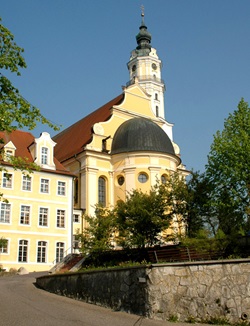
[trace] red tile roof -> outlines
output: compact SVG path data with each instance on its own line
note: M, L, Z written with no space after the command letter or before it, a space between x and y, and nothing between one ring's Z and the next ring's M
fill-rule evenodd
M29 150L29 146L33 143L34 143L35 138L34 137L30 132L26 132L21 130L16 130L9 133L1 131L0 132L0 137L4 142L4 143L0 145L0 148L2 148L10 141L13 143L16 148L15 155L16 157L27 158L29 163L30 162L34 162L34 161L31 154ZM56 168L56 170L41 169L41 171L46 171L50 173L52 173L67 174L72 175L54 156L54 161ZM1 165L10 165L10 163L0 160Z
M92 128L95 123L107 121L111 115L111 108L115 105L120 104L124 98L124 94L121 94L101 107L90 114L69 127L60 133L53 137L53 139L57 144L55 147L55 155L60 162L62 162L75 155L81 153L86 145L91 141L92 137Z

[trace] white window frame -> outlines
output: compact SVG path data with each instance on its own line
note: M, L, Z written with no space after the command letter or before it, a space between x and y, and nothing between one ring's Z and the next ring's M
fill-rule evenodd
M37 252L36 259L37 263L47 263L48 246L48 241L40 240L41 241L37 241Z
M48 147L42 146L41 149L41 164L44 165L48 165L49 157L49 151Z
M57 183L57 195L62 196L66 196L66 182L64 181L59 180Z
M50 180L47 178L41 178L40 181L40 193L45 194L49 194L50 186L49 188L50 184ZM47 187L48 191L41 191L46 189ZM47 181L47 183L43 182L46 181Z
M30 226L31 222L31 207L30 205L22 204L21 203L20 210L20 215L19 224L23 226ZM26 219L28 215L28 220L29 222L27 223L23 223L27 220ZM22 220L23 218L23 222L22 224ZM28 208L28 210L25 209Z
M6 240L6 245L4 245L0 246L0 255L7 255L9 254L10 240L11 239L5 239L4 237L4 240ZM7 249L6 250L6 251L3 250Z
M56 262L59 262L63 260L65 251L65 242L58 241L57 243L56 241ZM63 244L63 245L61 248L61 244ZM59 245L60 243L60 247Z
M66 210L62 209L57 209L56 212L56 227L61 229L64 228L65 228L66 222ZM63 224L62 222L63 220Z
M9 203L1 202L0 205L0 223L9 224L10 224L11 220L11 204ZM6 214L7 216L8 221L6 223ZM5 218L2 218L2 214L3 216ZM2 213L3 211L3 215ZM9 209L6 209L7 208Z
M73 214L73 223L80 223L80 214ZM76 215L78 218L77 222L75 216L76 218Z
M14 179L13 173L5 172L3 172L2 176L2 180L1 185L2 183L2 188L8 189L12 189L13 187L13 177ZM9 177L6 176L8 175Z
M39 227L43 227L45 228L49 226L49 208L47 207L42 207L44 206L40 207L39 206L38 219L38 225ZM44 223L45 215L47 219L47 225L41 224L40 225L40 221L43 221ZM47 217L46 214L40 210L47 210Z
M32 178L28 175L23 175L22 178L22 190L25 191L30 191L28 192L32 191Z
M26 263L28 262L29 252L29 241L26 239L19 239L18 242L17 261L20 263ZM22 246L22 258L23 259L19 260L20 254L19 256L20 252L20 246ZM24 253L26 253L26 260L23 260L24 255L25 257ZM20 244L21 241L25 241L25 244ZM25 250L24 248L26 248L26 252Z

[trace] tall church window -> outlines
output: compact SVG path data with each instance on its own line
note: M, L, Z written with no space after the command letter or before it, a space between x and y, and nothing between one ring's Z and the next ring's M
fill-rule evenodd
M98 182L98 203L104 206L106 206L106 181L104 177L99 177Z
M158 95L159 94L155 93L155 100L158 100Z
M78 178L75 178L74 183L74 204L76 205L78 202L78 189L79 187L78 182Z
M167 179L166 175L161 175L161 180L162 184L166 184L167 180Z
M160 107L156 106L156 117L159 117L159 108Z

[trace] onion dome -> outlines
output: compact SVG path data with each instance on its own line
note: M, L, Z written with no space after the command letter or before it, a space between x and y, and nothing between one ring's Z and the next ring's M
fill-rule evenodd
M114 154L130 152L145 152L149 151L175 155L174 147L170 139L163 129L151 120L144 118L134 118L127 121L120 125L115 134L113 139L111 151L112 156Z
M144 22L144 12L141 13L142 19L142 20L139 33L137 34L136 38L138 46L137 45L136 51L139 56L146 56L150 53L151 49L151 35L147 30L147 28Z

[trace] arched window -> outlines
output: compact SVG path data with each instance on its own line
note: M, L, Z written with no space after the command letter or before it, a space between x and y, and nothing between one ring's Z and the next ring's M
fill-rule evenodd
M27 262L28 260L28 241L26 240L19 240L18 257L18 262Z
M39 241L37 247L37 262L40 263L46 263L47 247L47 242L45 241Z
M156 108L156 117L159 117L159 109L157 105Z
M158 95L159 94L155 93L155 100L158 100Z
M104 206L106 206L106 181L104 177L99 177L98 182L98 203Z
M161 180L162 184L166 184L167 180L167 179L166 175L161 175Z

